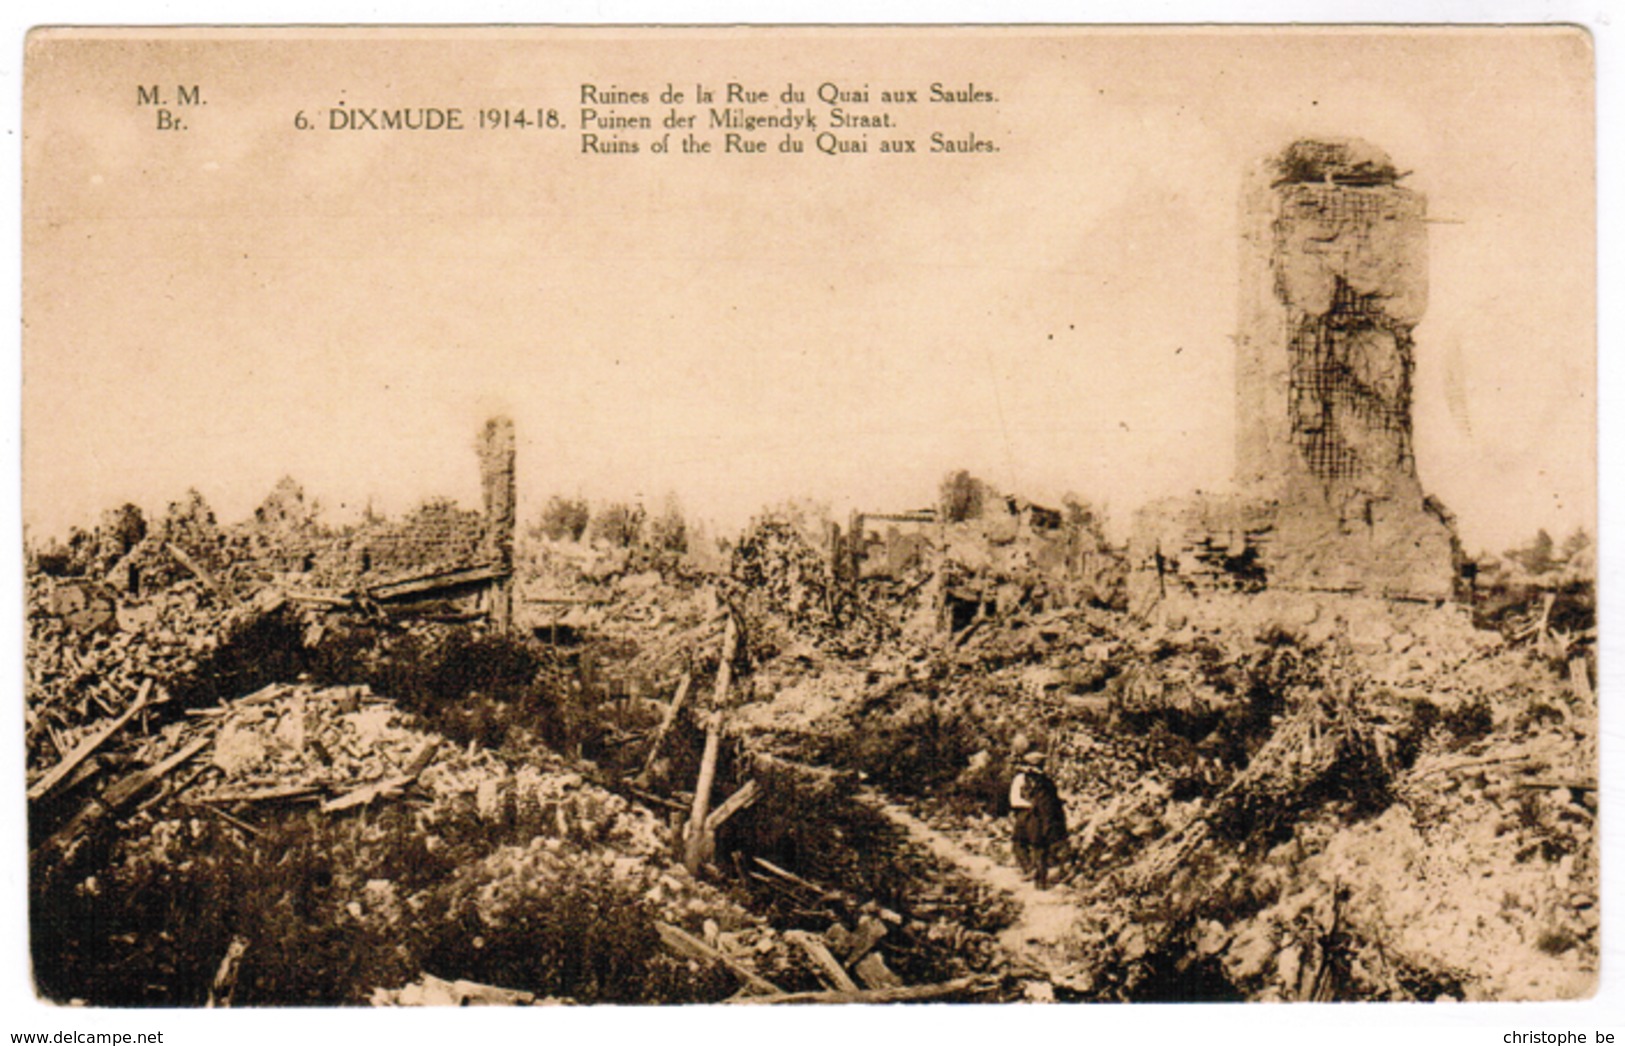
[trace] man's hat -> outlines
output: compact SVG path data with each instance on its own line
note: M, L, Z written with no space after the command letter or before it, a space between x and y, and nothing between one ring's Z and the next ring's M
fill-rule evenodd
M1040 749L1035 748L1029 750L1020 757L1024 763L1032 765L1042 765L1045 761L1046 757Z

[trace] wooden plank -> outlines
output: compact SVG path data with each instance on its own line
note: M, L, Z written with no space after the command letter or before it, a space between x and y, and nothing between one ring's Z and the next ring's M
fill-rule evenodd
M778 866L760 857L752 857L755 863L782 880L804 888L827 900L845 900L847 895L819 885Z
M719 709L710 714L700 770L688 821L685 855L685 865L691 874L696 874L714 850L714 837L707 831L706 823L709 813L709 803L720 747L722 715Z
M872 952L854 967L855 974L865 987L872 990L878 990L904 987L901 979L888 967L883 958L878 952Z
M859 921L857 931L849 935L845 946L842 950L842 957L848 965L857 962L873 949L877 943L887 935L888 929L883 921L871 915L864 915Z
M713 835L734 815L754 804L760 796L761 790L754 779L749 781L707 816L705 830Z
M289 684L278 682L269 684L255 691L232 700L230 704L235 708L271 703L292 691L293 687Z
M100 796L91 800L69 821L55 832L33 852L32 857L35 861L51 853L67 855L82 836L94 829L110 815L119 811L142 793L199 752L213 740L210 735L195 740L158 764L134 772L109 786Z
M775 995L741 996L728 999L729 1004L773 1004L796 1003L829 1004L876 1004L924 1001L967 992L985 986L987 982L980 978L968 976L932 985L854 991L856 992L833 991L786 993Z
M165 548L176 561L215 592L228 606L234 605L234 601L214 577L188 554L174 543L165 543Z
M475 583L502 580L511 576L511 571L501 566L486 565L482 566L434 573L376 585L367 589L367 594L376 601L383 602Z
M322 803L320 810L324 813L338 812L371 803L375 799L394 795L411 783L411 778L403 774L358 787L340 796Z
M634 796L646 802L679 812L684 812L688 811L688 805L632 785L623 784L624 789Z
M671 702L667 705L662 721L658 727L645 758L644 764L636 778L639 782L646 782L656 759L690 691L692 680L690 673L684 673L679 682L677 691Z
M176 768L195 756L213 741L213 736L205 736L196 739L164 760L145 770L139 771L110 787L103 797L103 802L114 810L122 806L148 787L164 778Z
M226 823L255 837L263 837L264 831L205 802L187 799L183 801L184 805L199 809L219 818Z
M135 700L117 719L96 735L83 741L26 791L29 802L38 802L53 791L80 764L115 735L146 707L153 684L151 678L142 681Z
M246 951L248 943L244 938L233 936L215 976L205 1008L226 1008L230 1006L237 982L241 960Z
M355 599L346 597L314 592L290 590L284 593L286 599L290 601L314 604L338 608L349 608L355 605Z
M1582 655L1572 658L1569 662L1569 681L1575 697L1583 702L1589 702L1593 697L1586 658Z
M770 997L784 994L779 988L739 961L679 928L663 922L656 922L656 928L664 945L677 954L722 964L748 985Z
M319 786L295 784L250 790L223 790L206 796L198 797L198 802L221 803L254 802L287 799L300 799L314 797L320 790Z
M709 859L714 839L706 830L706 826L720 745L723 712L731 683L732 665L737 651L738 631L737 618L730 612L726 619L723 642L713 695L711 719L707 726L706 740L689 821L685 863L691 874L696 873L704 862Z
M320 808L323 813L338 812L358 806L366 805L378 798L392 796L414 782L431 761L439 745L438 738L428 738L421 745L401 774L355 788L341 796L324 802Z
M805 951L823 977L836 991L853 992L860 990L858 985L847 973L843 966L833 955L822 941L805 931L791 930L784 934L785 938L796 944Z

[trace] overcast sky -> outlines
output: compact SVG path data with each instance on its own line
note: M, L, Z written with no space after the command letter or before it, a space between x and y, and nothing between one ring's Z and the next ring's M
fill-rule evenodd
M1247 166L1299 136L1360 136L1386 148L1431 208L1431 306L1416 332L1416 450L1423 484L1456 512L1468 547L1499 549L1542 526L1561 532L1595 519L1594 169L1590 54L1580 32L961 32L754 34L715 30L677 39L601 30L512 37L237 40L34 39L25 94L24 311L24 521L36 534L59 532L127 499L155 510L195 485L227 521L247 515L285 472L339 512L367 503L398 512L435 493L478 503L474 435L487 414L509 412L519 426L521 513L531 518L550 493L657 500L674 491L693 514L730 525L765 504L796 496L875 510L929 504L944 472L961 467L1042 503L1074 490L1124 518L1146 498L1225 486L1232 468L1238 195ZM573 123L581 82L654 91L699 81L783 88L967 85L994 91L996 105L899 110L907 134L972 130L999 143L997 156L583 157L575 132L345 133L294 130L293 114L336 106L556 106ZM183 133L157 133L135 86L198 83L206 99Z

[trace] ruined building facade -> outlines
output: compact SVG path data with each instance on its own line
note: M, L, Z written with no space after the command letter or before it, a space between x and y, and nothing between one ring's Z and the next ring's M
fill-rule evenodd
M1170 582L1186 591L1225 588L1342 592L1411 600L1445 600L1454 594L1460 554L1450 516L1420 485L1413 448L1412 399L1416 328L1427 304L1427 234L1424 197L1398 184L1402 177L1384 152L1358 141L1298 141L1254 169L1243 194L1240 322L1237 340L1236 492L1157 503L1142 512L1132 546L1141 597L1167 593Z

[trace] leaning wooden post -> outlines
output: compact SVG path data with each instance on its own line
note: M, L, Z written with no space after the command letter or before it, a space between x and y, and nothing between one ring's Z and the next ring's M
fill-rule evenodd
M685 865L694 874L711 855L713 841L706 827L720 746L724 709L731 680L732 666L737 646L737 620L731 611L727 616L720 662L717 673L703 754L687 831Z
M675 695L666 710L647 753L644 764L636 779L640 784L648 779L660 751L688 695L691 684L691 675L685 672L681 678Z

